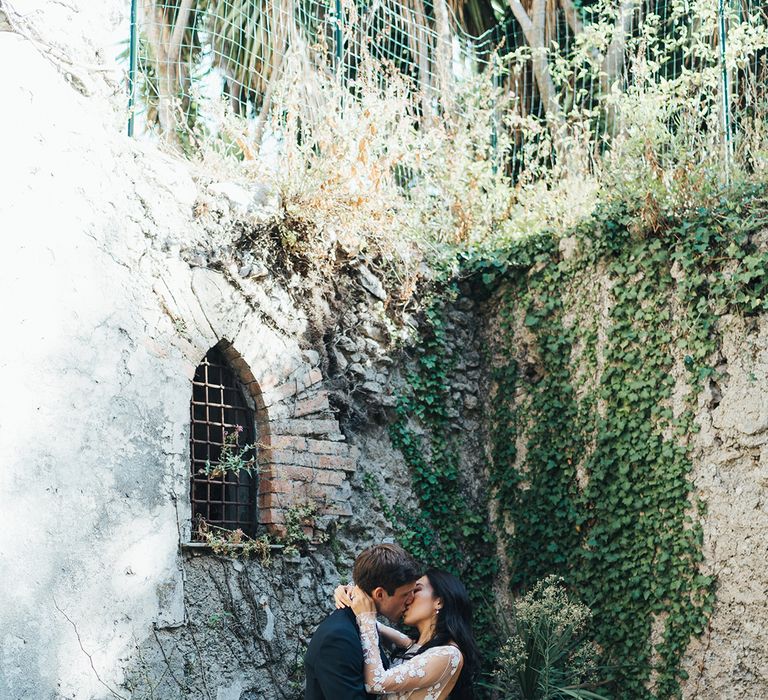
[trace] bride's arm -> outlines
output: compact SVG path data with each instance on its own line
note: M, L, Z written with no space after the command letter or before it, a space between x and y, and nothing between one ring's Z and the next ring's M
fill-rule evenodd
M376 619L376 609L373 600L356 586L351 595L352 605L359 628L364 660L364 679L366 691L370 693L388 693L427 688L448 682L462 666L462 658L459 649L450 645L435 647L404 662L388 670L384 669L379 648L379 636Z
M382 639L387 643L399 648L406 649L413 645L413 640L409 637L395 629L379 623L377 623L379 633ZM349 597L355 584L339 585L334 591L334 600L336 608L351 607L353 600Z
M402 649L407 649L414 643L413 639L393 628L378 622L377 621L377 626L380 637L387 643Z
M360 612L357 617L364 659L364 681L366 691L370 693L392 693L425 688L438 684L447 683L461 667L462 659L460 651L454 646L435 647L406 661L388 670L384 669L378 645L379 640L375 616L375 612Z

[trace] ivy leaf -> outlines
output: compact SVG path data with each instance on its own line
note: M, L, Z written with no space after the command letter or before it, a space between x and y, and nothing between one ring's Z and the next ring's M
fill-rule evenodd
M538 325L540 321L540 318L534 314L528 313L525 318L524 325L527 327L534 327Z

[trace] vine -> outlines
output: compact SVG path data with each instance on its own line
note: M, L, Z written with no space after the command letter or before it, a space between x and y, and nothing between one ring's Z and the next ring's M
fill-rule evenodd
M727 311L748 314L768 310L768 255L759 249L752 234L762 222L756 214L766 202L763 190L737 191L711 209L701 209L683 219L659 221L654 230L640 231L633 215L620 205L607 206L575 233L579 252L564 261L552 236L523 242L500 255L466 261L476 283L498 303L492 379L497 389L488 404L492 454L491 479L499 511L509 527L500 529L508 558L513 590L524 589L551 572L563 575L595 611L594 633L612 670L615 692L623 698L679 698L682 658L691 638L704 630L714 602L714 579L701 573L703 503L691 497L689 436L698 429L693 417L697 393L716 373L709 363L718 346L717 317ZM610 280L599 368L595 311L582 293L594 274L603 274ZM673 393L683 384L689 387L684 408L673 411Z
M466 586L475 606L475 622L481 651L489 660L495 643L491 591L497 568L493 538L487 515L487 503L470 503L460 472L458 438L451 426L450 417L451 406L450 377L455 361L448 343L442 309L436 303L425 310L421 342L416 349L415 367L408 377L408 391L400 396L396 408L396 419L390 426L390 435L394 445L400 449L410 470L419 508L418 513L397 508L393 514L399 525L399 541L418 559L428 565L443 568L459 576ZM413 429L417 423L425 430L423 434Z
M208 545L215 554L232 558L249 558L253 556L259 559L263 565L270 566L274 547L282 548L283 557L291 557L306 553L311 545L327 543L330 539L327 533L317 531L315 526L319 508L316 503L308 501L296 503L286 510L284 533L277 535L266 533L252 539L241 528L230 529L211 524L200 517L197 522L197 539Z

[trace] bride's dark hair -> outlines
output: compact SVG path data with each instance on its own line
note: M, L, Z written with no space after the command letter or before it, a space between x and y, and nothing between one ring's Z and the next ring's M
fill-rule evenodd
M442 606L437 614L435 635L414 654L414 656L434 647L447 645L454 641L463 655L463 666L456 684L448 697L452 700L472 700L474 696L472 688L472 682L477 670L478 653L472 630L472 605L465 587L455 576L438 569L429 569L424 573L430 582L435 596L442 600ZM411 656L406 652L405 657Z

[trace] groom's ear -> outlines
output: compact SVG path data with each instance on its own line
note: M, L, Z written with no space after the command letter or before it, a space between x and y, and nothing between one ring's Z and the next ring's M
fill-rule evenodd
M373 600L377 602L381 602L384 598L386 592L383 587L376 587L371 591L370 595Z

